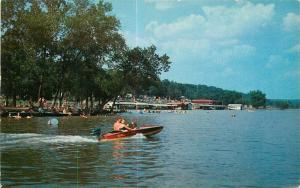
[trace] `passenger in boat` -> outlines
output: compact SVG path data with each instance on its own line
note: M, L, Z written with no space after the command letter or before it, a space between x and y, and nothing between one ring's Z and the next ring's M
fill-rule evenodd
M132 129L128 126L128 123L126 126L125 121L125 120L121 118L117 119L118 120L114 123L113 127L114 131L118 131L129 130L134 130Z
M133 129L137 128L137 126L136 122L130 122L132 123L128 126Z

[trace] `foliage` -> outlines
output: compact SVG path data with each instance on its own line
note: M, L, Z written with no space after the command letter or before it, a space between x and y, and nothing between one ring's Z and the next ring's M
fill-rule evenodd
M80 101L85 99L91 102L95 99L99 102L99 106L128 90L146 89L158 80L162 71L168 71L170 62L167 55L157 55L155 46L144 48L137 47L132 49L128 48L123 37L119 32L120 22L111 12L112 8L111 4L101 1L96 3L91 0L18 0L14 1L3 0L1 10L1 33L2 49L1 53L2 65L2 81L1 90L7 99L12 98L14 107L17 96L22 99L33 99L37 100L41 97L54 100L54 104L58 99L62 103L63 98L71 98Z
M290 108L289 107L289 103L285 101L286 102L280 102L277 104L275 105L278 107L283 110L286 109Z
M150 87L145 93L149 95L160 96L168 97L173 99L177 99L183 96L190 99L212 99L218 101L222 104L223 103L224 105L232 103L246 103L246 95L242 93L234 91L225 90L216 87L203 85L183 84L167 80L163 80L163 81L158 83L154 86Z
M166 54L159 56L156 52L156 47L153 45L147 48L143 48L137 47L127 51L124 60L117 66L115 68L123 73L123 79L128 80L127 85L126 84L127 89L131 89L133 91L142 91L148 89L149 86L153 85L160 80L159 77L162 71L167 72L170 67L170 63L169 58Z
M281 109L294 108L300 108L300 101L299 99L297 100L298 99L291 100L293 99L288 100L284 99L268 99L267 101L267 105L270 106Z
M255 108L261 107L265 107L266 105L266 95L260 91L258 90L254 91L251 91L249 92L250 100L251 105Z

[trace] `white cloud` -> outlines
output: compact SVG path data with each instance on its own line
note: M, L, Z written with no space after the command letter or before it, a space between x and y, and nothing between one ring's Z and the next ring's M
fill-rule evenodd
M204 7L203 8L204 15L207 21L204 26L204 31L206 35L213 38L236 37L250 32L254 32L260 28L266 25L271 19L274 13L274 5L272 4L267 5L259 4L246 3L241 6L233 7L229 8L224 6Z
M267 5L259 4L255 5L251 3L246 3L241 6L233 7L229 8L224 6L219 6L209 7L207 6L202 8L204 15L195 15L193 14L186 17L180 18L175 21L171 23L164 23L160 24L156 21L149 23L146 27L146 31L152 31L156 37L160 37L173 36L177 34L182 34L182 32L186 32L183 34L189 34L195 36L195 32L199 35L205 35L205 37L217 38L232 37L241 35L244 33L250 32L262 27L268 23L272 17L274 13L274 4Z
M290 62L289 60L280 55L271 54L268 59L268 61L265 66L265 68L271 69L275 68L279 69L284 70Z
M256 52L256 48L250 45L245 44L241 44L241 42L237 40L224 40L220 42L206 39L197 39L199 40L182 38L180 39L167 41L160 44L162 51L167 51L172 57L178 61L185 61L188 59L194 59L203 65L208 66L215 64L222 65L222 66L233 61L237 62L241 59L252 55Z
M182 1L180 0L145 0L146 4L147 3L155 4L154 5L157 10L165 10L173 7L178 3Z
M154 35L159 38L164 37L177 35L183 32L192 32L190 31L197 28L197 27L205 22L204 17L197 15L192 14L192 15L182 18L180 18L175 22L167 24L159 24L158 22L154 21L150 23L146 26L146 31L154 32L153 33Z
M239 4L243 4L247 2L247 0L226 0L228 1L220 0L222 1L214 0L144 0L144 2L150 4L154 5L155 9L161 11L167 10L172 8L177 7L184 5L183 3L186 3L193 4L200 7L200 6L215 5L216 5L223 1L229 3L234 2Z
M233 46L222 49L220 49L221 53L222 61L226 62L224 63L231 61L229 60L235 59L237 60L241 58L247 57L254 54L256 50L254 46L243 44L236 44L238 45L233 45Z
M300 32L300 15L298 15L294 13L288 13L283 19L283 29L286 31L291 31L289 32L293 31Z
M254 54L256 50L253 46L241 42L240 38L246 36L250 33L256 32L258 31L270 22L274 13L274 5L272 4L265 5L261 4L254 4L247 2L230 7L220 6L206 6L202 8L204 14L192 14L188 16L180 18L173 22L167 23L160 23L156 21L149 23L146 27L146 31L150 32L159 42L158 45L165 51L177 60L179 59L183 60L193 56L202 62L225 64L232 61L237 61L241 58L245 58Z
M290 49L289 51L292 52L300 53L300 43L298 44L297 44Z
M293 78L298 80L300 77L300 70L292 70L290 71L284 72L280 78L285 79L289 79L287 80L293 79Z
M231 76L235 74L235 73L232 68L226 67L224 70L223 74L226 76Z

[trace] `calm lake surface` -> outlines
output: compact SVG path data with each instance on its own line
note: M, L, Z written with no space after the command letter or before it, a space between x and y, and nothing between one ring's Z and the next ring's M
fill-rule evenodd
M92 117L88 119L82 119L78 117L65 117L59 118L60 124L56 126L47 125L48 118L38 118L17 120L5 118L1 119L1 186L40 187L161 187L296 187L300 185L300 110L275 110L250 112L244 111L189 111L185 114L180 114L163 112L159 114L149 114L127 113L121 115L129 120L135 120L140 124L144 123L161 125L165 127L161 133L150 139L137 135L131 138L113 141L99 142L94 137L89 135L90 129L101 126L103 132L111 131L111 126L116 117ZM235 117L231 117L234 112Z

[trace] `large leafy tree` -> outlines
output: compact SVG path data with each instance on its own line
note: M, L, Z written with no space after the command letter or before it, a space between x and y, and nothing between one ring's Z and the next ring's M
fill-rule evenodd
M261 107L265 107L266 105L266 95L262 92L259 90L254 90L256 91L251 91L249 92L250 100L251 105L256 108Z
M64 22L65 18L68 14L70 7L65 0L42 0L38 1L33 1L31 13L28 18L29 22L28 24L29 28L28 32L29 37L35 45L34 49L35 49L37 65L38 91L37 97L48 94L48 97L51 97L55 87L54 83L55 81L58 65L58 60L60 56L59 51L59 47L61 44L61 40L63 37L64 26Z
M23 79L23 75L27 75L27 70L31 69L29 61L28 55L24 48L24 39L23 37L26 29L23 21L24 16L26 13L26 5L27 1L23 0L14 2L12 1L2 1L1 22L1 40L2 44L1 57L1 71L2 79L1 88L7 99L7 105L8 103L8 99L10 96L13 100L13 105L16 106L16 97L21 94L21 91L30 83L29 79Z
M119 21L113 16L108 13L112 10L111 4L100 1L97 5L87 0L78 0L70 4L71 9L69 15L65 20L65 25L64 36L61 47L60 54L61 61L59 74L57 78L57 90L55 96L55 100L59 93L65 93L71 90L77 94L75 95L79 98L93 99L95 97L102 97L96 94L102 93L100 84L99 86L99 79L105 79L105 76L100 74L105 73L103 66L111 64L116 53L126 47L125 42L121 35L118 33L119 25ZM73 86L71 88L67 86Z
M149 86L159 83L159 75L164 71L168 71L170 65L169 56L157 54L155 45L145 48L136 47L132 49L128 48L123 37L119 32L120 24L116 17L111 14L112 7L110 3L106 3L102 1L96 2L89 0L76 0L72 1L64 0L3 0L1 10L1 31L2 49L1 53L2 65L2 78L3 82L1 88L6 97L13 99L15 105L17 96L27 99L38 99L43 96L47 98L54 98L54 105L59 98L61 102L64 97L71 97L80 100L91 100L95 99L99 101L99 106L103 106L108 100L112 100L128 91L142 91L147 90Z
M170 63L169 57L165 54L160 56L156 51L156 48L153 44L152 46L145 48L136 47L132 49L127 50L124 60L116 68L123 73L123 78L127 80L126 86L135 91L148 89L151 85L155 84L155 82L160 80L159 77L161 73L169 70L171 62Z
M51 97L51 90L53 78L52 73L55 67L55 51L59 38L60 24L66 10L66 3L62 0L18 0L14 1L2 1L2 20L1 25L2 33L1 38L3 51L1 51L3 80L3 92L6 96L10 96L14 99L17 95L25 99L32 98L39 98L43 95L47 94ZM43 90L47 90L47 92L43 92Z
M169 57L165 54L161 56L156 52L156 47L152 45L152 46L145 48L136 47L132 49L126 49L126 51L123 50L116 54L113 59L114 60L111 67L112 69L108 71L110 81L103 85L106 92L107 99L115 101L119 95L123 95L127 92L132 92L137 95L141 91L148 90L151 86L156 85L160 82L159 75L164 71L168 71L170 67Z

